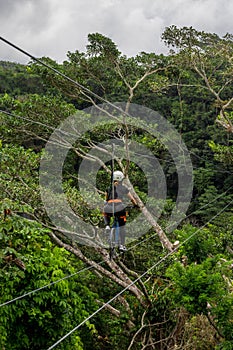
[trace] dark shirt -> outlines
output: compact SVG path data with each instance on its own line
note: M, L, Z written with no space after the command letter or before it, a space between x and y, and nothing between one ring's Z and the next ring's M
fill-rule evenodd
M111 186L108 191L107 201L111 199L118 199L123 200L125 196L129 193L129 189L125 186L121 184L117 184L119 185L114 186L114 196L112 195L113 189Z

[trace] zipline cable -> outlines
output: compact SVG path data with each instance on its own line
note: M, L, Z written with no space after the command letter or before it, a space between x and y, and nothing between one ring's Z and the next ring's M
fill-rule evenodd
M24 120L29 122L33 124L37 124L38 125L43 126L53 131L55 131L56 128L43 123L38 121L33 120L27 117L20 116L7 111L3 110L0 109L0 113L2 113L14 118Z
M134 285L140 280L149 272L159 265L160 263L164 261L170 256L176 252L182 245L186 243L193 237L201 230L213 220L228 208L233 202L233 200L232 200L222 209L216 214L206 223L200 228L192 234L175 248L175 249L167 254L146 271L137 278L121 291L118 293L108 301L105 303L97 310L89 316L69 332L59 340L46 350L51 350L53 349L70 335L93 317L102 310L113 301L123 294L126 291L132 286Z

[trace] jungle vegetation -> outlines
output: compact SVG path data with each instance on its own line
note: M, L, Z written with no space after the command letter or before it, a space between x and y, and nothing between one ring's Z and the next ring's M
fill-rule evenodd
M145 349L172 350L233 350L233 211L233 166L233 38L231 34L220 37L213 33L200 32L193 28L171 26L165 29L162 38L170 49L169 55L141 52L133 58L124 55L113 41L99 33L89 33L85 52L68 52L66 61L58 63L47 56L24 65L12 62L0 61L0 246L0 348L15 350L46 350L65 337L55 348L67 350L119 350L141 350ZM139 209L132 209L128 218L132 222L141 212L150 228L142 235L128 242L128 251L113 260L109 259L108 247L100 245L105 233L101 207L92 204L99 200L104 201L104 192L111 182L111 148L104 143L109 139L121 144L122 152L115 155L115 168L124 171L126 180L138 202ZM143 123L131 124L130 114L135 105L157 113L172 125L187 148L192 165L193 186L191 199L184 217L173 230L167 230L167 224L174 208L180 183L176 164L163 139L153 136ZM56 226L44 206L40 182L41 160L54 161L46 153L46 145L54 143L59 151L65 148L67 153L62 170L62 187L67 201L74 215L92 228L90 233L70 223L71 217L61 210L62 196L59 191L47 194L51 206L66 228ZM148 182L140 165L130 159L130 148L134 142L141 145L158 160L166 183L166 194L159 217L155 218L147 205ZM79 175L83 160L97 167L94 184L89 182L89 173L85 179L87 192L81 190ZM78 116L70 130L77 135L72 143L62 134L56 134L51 142L51 134L73 115ZM98 119L103 113L108 119L92 125L91 113ZM56 169L47 175L56 190ZM141 164L147 166L148 158L144 157ZM158 198L154 196L152 204L156 206Z

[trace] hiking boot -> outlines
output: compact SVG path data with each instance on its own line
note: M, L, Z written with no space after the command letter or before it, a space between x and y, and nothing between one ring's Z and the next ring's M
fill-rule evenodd
M124 245L120 245L119 248L120 251L127 251L127 249Z

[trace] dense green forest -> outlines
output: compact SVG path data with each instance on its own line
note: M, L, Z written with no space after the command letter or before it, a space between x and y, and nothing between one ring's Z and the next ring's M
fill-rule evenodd
M60 64L47 57L32 61L25 65L0 60L0 206L1 210L0 231L0 279L1 283L0 304L0 348L7 350L46 350L54 348L68 350L145 350L221 350L233 350L233 193L233 60L233 38L231 34L220 37L213 33L200 32L192 28L171 26L165 29L162 38L170 50L168 55L142 52L134 57L125 56L112 40L98 33L89 34L85 52L68 52L66 61ZM127 251L110 260L102 212L105 190L110 185L113 165L122 172L139 207L130 209L126 225ZM169 229L172 213L182 211L176 200L180 194L187 209L181 220L176 221L173 229ZM130 225L134 222L141 222L134 230L131 237ZM153 195L149 196L150 183L154 184ZM156 159L157 165L151 168L150 159ZM160 132L159 120L165 123ZM116 144L115 154L111 147L112 143ZM138 157L131 156L134 150ZM188 149L185 155L183 145Z

